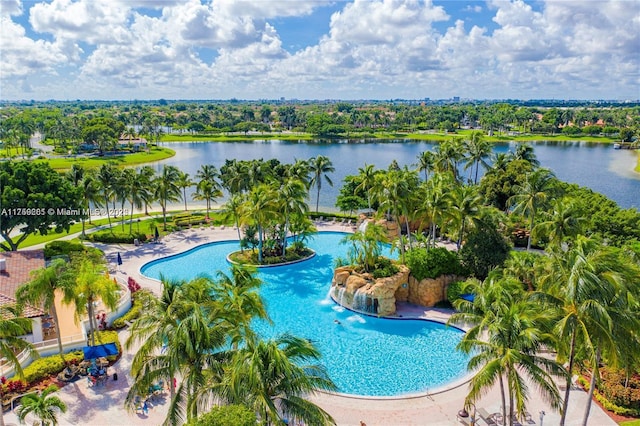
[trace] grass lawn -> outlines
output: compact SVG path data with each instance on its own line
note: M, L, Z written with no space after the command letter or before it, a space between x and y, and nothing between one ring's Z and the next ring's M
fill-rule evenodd
M160 141L163 142L183 142L204 141L227 142L253 140L310 140L314 138L311 134L295 133L277 133L247 134L232 134L169 134L162 135Z
M624 426L640 426L640 419L635 419L637 420L624 421L620 423L619 424L619 425Z
M48 159L39 159L34 161L48 162L53 169L60 170L65 170L70 169L73 164L77 164L82 166L87 169L97 168L107 162L113 162L117 166L130 166L153 162L169 158L175 155L175 151L168 148L160 147L152 147L150 152L140 152L122 155L98 157L58 158Z
M638 156L637 165L635 169L635 171L640 173L640 151L638 151Z

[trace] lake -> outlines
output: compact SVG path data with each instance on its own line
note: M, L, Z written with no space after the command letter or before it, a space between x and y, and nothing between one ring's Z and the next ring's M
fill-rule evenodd
M173 165L190 174L193 178L202 164L213 164L219 169L226 159L246 160L275 158L284 163L292 163L298 159L307 159L320 155L329 156L336 170L329 175L334 185L330 186L323 181L320 197L320 207L326 211L335 211L335 199L346 175L354 175L366 164L372 164L379 168L387 168L394 158L400 166L413 166L419 153L435 149L437 143L424 141L413 141L337 142L327 143L316 141L305 141L297 142L273 140L269 141L224 142L188 142L159 144L177 151L175 157L153 164L158 171L164 164ZM611 145L580 142L571 143L543 142L534 145L535 153L542 166L550 168L561 180L585 186L603 194L615 201L622 207L640 209L640 174L633 172L636 162L636 152L628 150L615 150ZM515 151L516 143L496 144L494 151L499 152ZM311 205L315 205L315 190L312 189Z

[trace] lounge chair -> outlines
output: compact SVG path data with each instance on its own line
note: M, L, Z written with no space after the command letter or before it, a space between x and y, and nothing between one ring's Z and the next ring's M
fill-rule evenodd
M479 418L480 417L487 425L492 426L496 426L500 424L496 421L496 417L495 414L490 414L483 408L479 408L476 412Z

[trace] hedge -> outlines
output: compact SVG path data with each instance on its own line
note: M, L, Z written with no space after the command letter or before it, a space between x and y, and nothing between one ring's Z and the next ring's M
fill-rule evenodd
M45 259L50 259L54 257L61 256L69 256L73 252L82 252L86 250L86 247L80 241L76 239L77 240L60 240L52 241L46 244L43 251Z
M8 387L13 382L25 382L29 385L34 384L44 379L57 374L62 371L65 365L59 355L59 353L51 356L36 359L28 366L23 369L23 380L20 380L16 377L10 379L6 382ZM75 351L63 355L66 362L69 363L80 363L84 358L83 351Z
M117 243L132 244L136 238L139 242L145 242L147 238L146 234L134 232L130 234L129 233L113 232L109 230L103 230L105 231L100 231L89 234L87 238L93 242L98 242L112 244Z
M138 290L132 297L132 305L131 309L122 316L113 321L112 327L116 329L120 329L124 328L127 324L127 322L131 322L137 319L140 315L142 311L145 297L142 296L146 294L151 294L150 290Z
M596 389L594 392L594 396L597 401L607 410L619 415L630 417L636 417L640 416L640 410L631 408L621 407L617 405L610 401ZM589 391L590 385L589 381L583 377L578 377L578 383L584 387L587 392Z

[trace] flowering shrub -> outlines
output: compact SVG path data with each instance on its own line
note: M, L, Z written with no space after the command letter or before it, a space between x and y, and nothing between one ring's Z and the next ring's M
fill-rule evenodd
M600 388L601 391L606 398L616 405L628 408L640 409L640 374L632 374L628 378L624 370L617 370L606 368L601 368L601 374L602 382Z
M132 295L141 289L141 286L137 283L135 279L129 276L127 284L130 291Z

